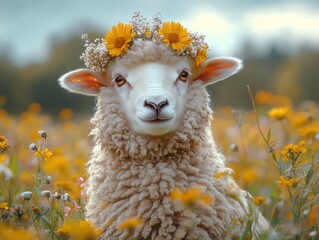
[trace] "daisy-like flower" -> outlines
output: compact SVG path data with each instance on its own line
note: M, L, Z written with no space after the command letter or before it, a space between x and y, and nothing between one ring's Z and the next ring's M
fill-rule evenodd
M287 117L288 113L289 113L290 109L289 107L279 107L277 108L272 108L268 113L269 116L275 119L280 121L281 120L282 120Z
M127 230L131 231L138 227L141 223L142 225L142 220L138 217L133 217L126 219L119 224L118 227L121 230Z
M109 53L112 57L116 57L120 56L123 52L127 52L133 37L137 34L136 33L132 31L132 28L130 24L126 24L120 23L116 26L112 26L112 31L107 32L107 33L104 40L105 40L106 48L108 49Z
M166 47L167 46L171 45L173 50L181 50L186 48L190 44L192 39L189 36L189 34L187 30L179 23L173 22L174 21L170 22L165 22L163 23L161 28L158 33L163 36L162 42L166 43Z
M195 64L196 66L200 66L207 58L208 56L207 51L208 47L204 47L203 49L199 49L197 52L197 54L195 60Z
M9 210L8 203L6 202L0 202L0 210L5 210L5 211Z
M8 142L8 141L4 136L0 135L0 154L6 152L10 147L9 143Z
M191 207L195 205L196 203L200 202L206 205L211 205L213 202L212 198L208 195L202 192L201 189L193 187L183 191L182 191L178 188L172 189L174 190L170 193L170 197L173 201L174 200L181 202L184 205L188 207Z

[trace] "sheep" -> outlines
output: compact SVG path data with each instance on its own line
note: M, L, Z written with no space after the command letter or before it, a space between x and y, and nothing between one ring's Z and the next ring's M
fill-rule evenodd
M97 97L96 112L90 122L92 126L90 135L93 141L92 153L88 163L88 202L86 208L86 218L102 230L101 239L150 239L154 240L203 239L223 239L237 237L242 234L247 217L245 213L250 209L249 194L239 188L231 176L231 170L225 166L225 158L218 150L211 131L212 113L209 96L205 88L238 72L242 67L241 60L229 57L213 58L205 61L207 54L207 46L201 35L190 33L178 23L172 22L162 23L156 16L152 24L146 24L141 17L137 14L130 24L125 25L121 23L114 27L105 38L106 48L102 39L87 45L87 49L82 58L90 69L78 69L65 74L59 80L60 85L68 91ZM190 209L171 198L171 194L174 189L186 190L190 188L195 188L206 194L212 201L208 204L198 203ZM131 217L141 218L141 223L132 233L119 228L120 222ZM258 232L268 229L268 223L257 211L258 219L253 226ZM170 35L176 39L170 39L165 30L168 26L176 35ZM213 177L220 173L223 177Z

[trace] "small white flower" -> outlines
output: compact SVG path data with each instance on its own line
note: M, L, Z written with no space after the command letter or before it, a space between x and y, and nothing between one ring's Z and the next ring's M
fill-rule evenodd
M61 198L61 194L60 194L57 192L53 193L55 194L51 194L52 199L53 198L60 199Z
M62 195L61 199L64 201L66 201L70 202L70 198L68 194L69 193L64 193L66 194Z
M48 135L47 135L46 131L42 130L39 130L38 133L40 136L46 140Z
M41 192L41 196L43 197L50 198L51 194L52 193L48 190L45 190Z
M22 192L20 195L20 197L27 201L29 201L31 199L32 193L33 192L27 191L26 192Z
M34 144L36 143L32 143L29 145L29 149L34 150L32 151L37 151L38 149L38 147Z

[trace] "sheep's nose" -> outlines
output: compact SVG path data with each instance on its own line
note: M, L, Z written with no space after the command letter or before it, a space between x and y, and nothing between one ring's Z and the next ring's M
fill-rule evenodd
M156 111L156 112L160 112L162 108L163 109L165 106L169 105L169 103L167 99L165 99L165 100L158 103L155 103L151 101L145 100L144 102L144 106L152 109Z

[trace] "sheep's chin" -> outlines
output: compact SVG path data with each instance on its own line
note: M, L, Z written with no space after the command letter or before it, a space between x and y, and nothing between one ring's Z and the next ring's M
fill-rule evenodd
M161 120L145 121L138 119L137 123L132 126L132 130L137 133L144 135L151 136L162 136L173 132L177 130L178 126L176 122L176 118L171 118L167 120Z

